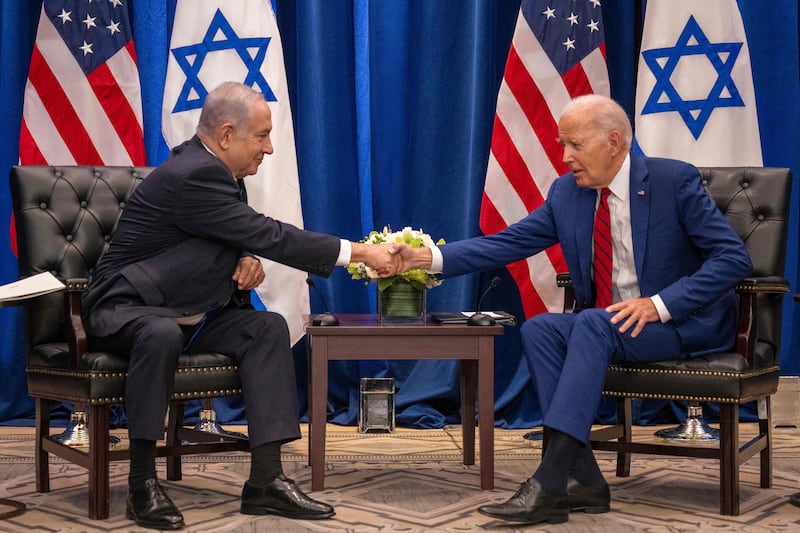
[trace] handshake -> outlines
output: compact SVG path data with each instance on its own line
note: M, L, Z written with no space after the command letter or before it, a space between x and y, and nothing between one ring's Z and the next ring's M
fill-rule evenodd
M395 242L393 243L375 244L351 243L352 248L351 257L351 262L362 262L377 272L381 278L390 277L414 269L421 269L425 270L431 268L432 254L428 247L414 248L403 242Z

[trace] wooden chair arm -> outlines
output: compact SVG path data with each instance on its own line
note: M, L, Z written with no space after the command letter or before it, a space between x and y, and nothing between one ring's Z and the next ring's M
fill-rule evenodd
M576 300L571 275L568 273L558 273L556 276L557 287L564 288L564 302L563 313L570 313L574 312L576 305Z
M82 295L88 288L88 279L82 278L73 278L65 281L65 331L70 354L72 355L74 368L78 368L82 355L88 350L88 343L87 336L82 319L82 308L81 299Z
M789 292L790 288L789 282L784 278L776 276L767 276L765 277L751 277L745 278L738 283L735 287L736 293L751 293L755 294L760 293L784 294Z
M791 287L786 279L776 276L758 277L745 278L736 285L735 290L740 297L739 316L736 338L736 352L742 355L752 366L758 336L757 331L757 308L758 294L787 294Z

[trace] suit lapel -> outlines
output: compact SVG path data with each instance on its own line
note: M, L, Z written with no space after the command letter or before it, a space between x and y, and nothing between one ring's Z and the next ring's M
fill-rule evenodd
M650 187L648 179L648 172L643 159L639 157L631 156L630 197L630 202L633 250L637 275L641 281L642 275L643 263L646 251L647 239L647 230L649 221Z

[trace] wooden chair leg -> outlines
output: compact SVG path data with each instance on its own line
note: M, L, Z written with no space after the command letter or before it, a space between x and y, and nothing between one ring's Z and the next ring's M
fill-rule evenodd
M720 514L738 516L740 499L739 492L739 449L738 404L720 404Z
M109 405L89 406L88 412L89 416L87 423L89 435L89 519L104 519L109 517L109 500L110 496L109 483Z
M166 445L171 448L180 444L179 434L184 418L184 403L174 401L169 403L168 418L168 422L166 436ZM182 479L181 455L168 455L166 458L166 463L167 479L173 481L178 481Z
M478 361L472 360L462 360L460 363L461 407L462 435L463 459L463 464L468 465L475 465L475 433L476 407L475 398L477 386Z
M621 442L631 443L633 439L632 434L632 399L628 397L617 399L617 423L623 426L623 435L618 440ZM617 452L617 469L616 473L617 477L628 477L630 474L631 458L632 453L621 450Z
M772 432L771 397L767 396L758 400L759 426L759 433L762 438L766 439L766 447L760 451L760 487L769 489L772 485Z
M42 493L50 491L49 478L49 454L43 449L43 440L49 436L50 413L51 401L39 398L35 398L35 451L36 491Z

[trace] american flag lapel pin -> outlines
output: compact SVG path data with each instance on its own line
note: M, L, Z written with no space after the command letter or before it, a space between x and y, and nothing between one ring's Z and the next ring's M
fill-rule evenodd
M645 195L645 191L644 190L640 190L636 193L640 196L644 196Z

